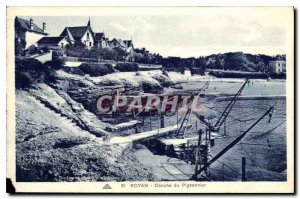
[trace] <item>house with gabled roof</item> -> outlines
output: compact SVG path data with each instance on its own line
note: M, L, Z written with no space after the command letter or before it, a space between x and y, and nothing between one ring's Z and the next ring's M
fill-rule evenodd
M65 28L61 34L59 35L62 36L67 37L68 40L73 44L76 42L80 42L86 46L88 48L90 48L94 46L94 42L95 38L94 37L94 33L91 27L91 25L90 20L89 20L86 26L85 26L65 27Z
M94 33L94 40L95 38L94 45L97 46L99 48L109 48L108 38L106 38L104 32L99 32L101 33Z
M133 51L133 44L132 40L127 40L115 39L114 37L114 39L110 41L110 48L114 49L115 48L120 48L129 53Z
M92 29L90 19L89 20L86 26L65 27L64 29L60 35L60 37L66 37L66 40L70 42L70 44L74 44L77 42L79 42L85 45L86 47L91 48L94 46L100 48L107 48L114 49L118 48L123 50L128 53L132 53L134 50L134 48L132 40L128 40L114 39L110 41L107 37L106 37L104 32L94 32Z
M125 44L127 48L127 52L133 52L134 48L132 40L123 40L123 41Z
M60 48L62 49L66 47L66 46L71 44L71 43L66 36L58 36L56 37L45 37L41 38L38 42L37 40L37 46L40 47L56 48Z
M42 29L35 24L34 23L32 18L29 19L31 20L27 20L19 17L16 17L15 20L15 44L16 46L19 45L24 49L26 49L31 46L36 44L37 41L43 37L47 36L48 35L45 31L46 29L46 23L43 23Z
M114 49L115 48L120 48L124 50L126 49L126 47L125 43L122 43L124 42L120 39L117 39L115 38L111 40L110 43L110 48Z

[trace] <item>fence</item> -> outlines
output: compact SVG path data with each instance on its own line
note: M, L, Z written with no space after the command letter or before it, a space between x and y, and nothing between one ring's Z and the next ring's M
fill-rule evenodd
M106 60L102 59L86 58L77 57L63 56L58 56L58 59L63 61L72 62L79 62L96 63L106 63L110 64L115 65L117 62L113 60Z
M140 72L141 71L156 70L162 70L162 65L154 64L146 64L138 63L139 67Z
M78 62L95 63L105 63L110 64L114 66L118 63L122 63L124 62L119 62L112 60L97 59L91 58L72 57L70 57L72 56L58 56L58 59L67 62ZM143 71L143 70L147 71L148 70L160 70L162 69L162 65L154 64L148 64L136 63L139 65L139 69Z

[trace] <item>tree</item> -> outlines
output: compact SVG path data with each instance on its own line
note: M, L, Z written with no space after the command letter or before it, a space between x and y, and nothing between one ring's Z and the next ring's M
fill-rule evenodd
M265 64L261 61L261 62L258 63L257 66L258 71L262 72L266 72L267 70L267 68Z
M114 49L104 48L102 48L100 51L100 57L104 59L111 60L117 60L118 56L117 50L116 52Z
M88 57L89 50L88 50L84 44L81 43L83 42L76 41L74 44L66 47L66 53L68 56L81 57Z
M22 55L22 57L25 53L24 54L24 49L26 44L25 41L18 41L18 39L16 39L15 42L15 55Z
M133 55L134 60L137 62L141 63L145 63L145 57L142 53L138 53L134 52Z
M118 61L122 60L123 62L128 54L125 50L119 47L117 47L113 49L117 52L117 61Z

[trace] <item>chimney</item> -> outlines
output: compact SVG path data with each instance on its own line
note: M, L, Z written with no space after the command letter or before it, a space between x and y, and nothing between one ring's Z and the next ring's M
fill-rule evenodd
M33 29L33 20L34 19L30 18L30 29Z
M46 24L47 23L43 22L43 32L45 32L46 28Z

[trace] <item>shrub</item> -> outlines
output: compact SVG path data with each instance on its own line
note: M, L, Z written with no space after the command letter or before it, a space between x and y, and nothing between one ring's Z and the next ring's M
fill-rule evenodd
M38 53L38 50L36 46L32 45L30 46L26 49L26 54L31 55Z
M19 89L22 89L30 87L34 82L34 79L28 74L30 73L24 72L16 71L15 76L15 87Z
M79 75L83 76L86 74L84 72L77 67L63 67L62 70L70 74Z
M51 48L51 49L53 53L53 55L54 57L63 56L65 55L65 50L58 48Z
M43 68L44 70L43 64L39 61L35 59L31 58L27 58L29 59L23 59L19 60L17 59L15 63L16 65L16 71L24 72L28 72L35 80L35 78L38 79L43 73Z
M125 62L121 62L123 63L117 63L116 67L115 65L115 69L116 69L122 72L138 71L139 69L139 67L137 63Z
M49 47L45 46L41 47L40 50L42 50L44 52L49 52L50 51Z
M32 86L36 83L46 82L49 83L55 83L56 81L56 74L55 70L54 70L47 65L44 65L39 61L35 59L30 58L28 59L17 59L15 62L15 82L16 88L22 88L20 89L28 88Z
M89 51L86 47L85 45L84 45L80 42L75 42L75 44L70 46L68 46L67 50L66 48L66 53L68 56L79 57L87 57L87 55Z
M43 64L46 66L48 66L53 69L58 70L63 68L64 62L61 60L55 60L51 61L48 61Z
M26 45L26 42L24 41L18 41L18 39L16 39L15 42L15 55L20 55L24 56L25 54L24 49Z
M89 74L91 76L101 76L115 72L111 64L104 64L88 63L84 63L79 66L79 69L85 73L85 74Z
M104 48L100 50L100 54L99 55L104 59L113 60L117 60L118 56L118 54L116 50L112 49L111 49Z
M51 68L47 66L45 66L45 71L44 71L45 73L43 81L44 79L44 82L49 83L56 83L56 71Z
M83 53L69 50L65 53L69 56L74 57L80 57L82 54Z

